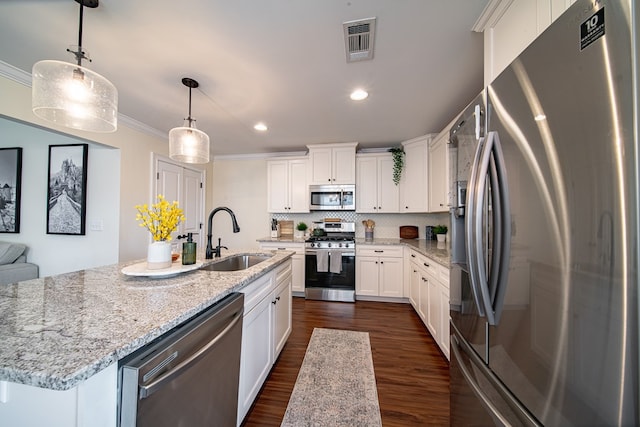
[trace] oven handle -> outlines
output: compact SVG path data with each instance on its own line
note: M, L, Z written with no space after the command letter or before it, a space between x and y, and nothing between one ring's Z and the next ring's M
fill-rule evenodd
M340 251L340 249L323 249L321 250L334 251L339 251L341 252L341 256L346 257L355 257L355 251L354 251L350 249L346 251ZM317 249L306 249L305 251L305 255L314 255L317 253Z

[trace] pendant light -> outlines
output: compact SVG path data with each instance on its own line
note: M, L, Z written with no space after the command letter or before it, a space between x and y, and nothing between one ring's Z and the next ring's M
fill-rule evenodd
M95 132L114 132L117 128L117 112L118 94L114 85L102 76L82 66L82 59L91 61L82 47L83 15L83 7L96 8L100 0L74 0L80 4L78 45L66 50L75 56L77 64L53 60L43 60L34 64L32 71L32 108L35 115L41 118L69 128Z
M169 133L169 153L171 159L186 163L208 163L210 154L209 150L210 142L209 136L195 127L195 120L191 116L191 99L192 89L199 86L198 82L190 78L183 78L182 83L189 88L189 108L188 116L185 120L185 126L171 129Z

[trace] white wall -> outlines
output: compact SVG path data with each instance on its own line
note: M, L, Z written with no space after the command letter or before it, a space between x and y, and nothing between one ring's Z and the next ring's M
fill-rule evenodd
M158 136L124 125L120 123L116 132L104 134L84 132L55 126L36 117L31 110L31 98L30 77L16 70L17 77L12 79L0 75L0 115L19 120L28 126L35 126L72 139L79 138L85 142L92 142L97 146L116 148L120 151L120 164L119 172L110 167L102 174L95 178L93 184L107 193L106 197L114 196L119 202L118 223L114 232L118 234L118 240L115 247L120 262L144 258L149 240L147 231L140 227L135 220L135 204L152 202L152 179L151 175L152 153L168 155L168 137ZM98 251L110 251L115 248L96 247L89 242L75 239L73 244L75 254L85 254L97 263L103 261ZM206 187L211 189L212 163L192 166L208 171ZM205 211L211 210L211 198L206 196ZM23 170L23 183L30 178ZM181 119L176 117L176 124L181 125ZM16 238L22 241L22 232ZM2 141L12 146L11 141ZM119 173L119 180L114 179Z
M267 184L266 179L267 173L266 162L264 158L256 159L248 158L239 160L220 160L214 159L212 184L210 192L212 196L212 208L223 206L230 208L235 214L240 228L240 233L233 233L230 216L225 212L218 212L213 219L213 245L217 245L217 238L222 237L222 245L235 249L240 248L259 248L256 239L269 235L269 215L267 211ZM208 217L209 210L205 216L205 221Z
M0 133L4 136L0 141L0 147L23 147L20 233L0 233L0 240L24 243L29 247L28 260L38 265L40 270L40 275L44 276L114 263L118 261L119 198L118 191L113 190L120 188L120 150L89 143L87 175L86 235L80 236L46 234L46 229L48 170L48 145L55 145L84 143L88 141L59 134L0 117ZM103 231L92 231L89 224L101 222ZM94 249L90 250L78 250L79 246Z

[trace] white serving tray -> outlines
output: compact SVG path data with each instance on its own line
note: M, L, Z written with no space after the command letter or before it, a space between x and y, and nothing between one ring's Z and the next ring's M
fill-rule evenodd
M172 263L171 267L163 269L148 269L146 261L124 267L121 271L124 274L130 276L141 276L155 278L163 278L173 276L198 269L203 266L203 262L196 262L195 264L187 265L182 265L180 261Z

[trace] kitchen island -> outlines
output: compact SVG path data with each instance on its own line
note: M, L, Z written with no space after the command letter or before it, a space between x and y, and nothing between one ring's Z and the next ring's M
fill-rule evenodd
M41 278L0 287L0 335L3 344L0 348L0 419L6 420L7 413L23 394L25 388L48 391L47 399L71 391L79 393L77 398L82 400L80 391L97 378L104 377L103 384L115 385L119 360L219 301L231 292L238 291L248 284L271 271L291 257L292 252L276 251L271 258L245 270L230 272L196 270L169 277L154 278L126 276L120 270L134 263L124 263ZM256 251L226 251L220 260L235 254L256 253ZM110 408L117 397L113 396L101 396ZM197 260L205 265L218 260L205 260L201 252ZM87 414L76 414L74 425L84 425L79 420ZM110 419L100 425L113 425Z

